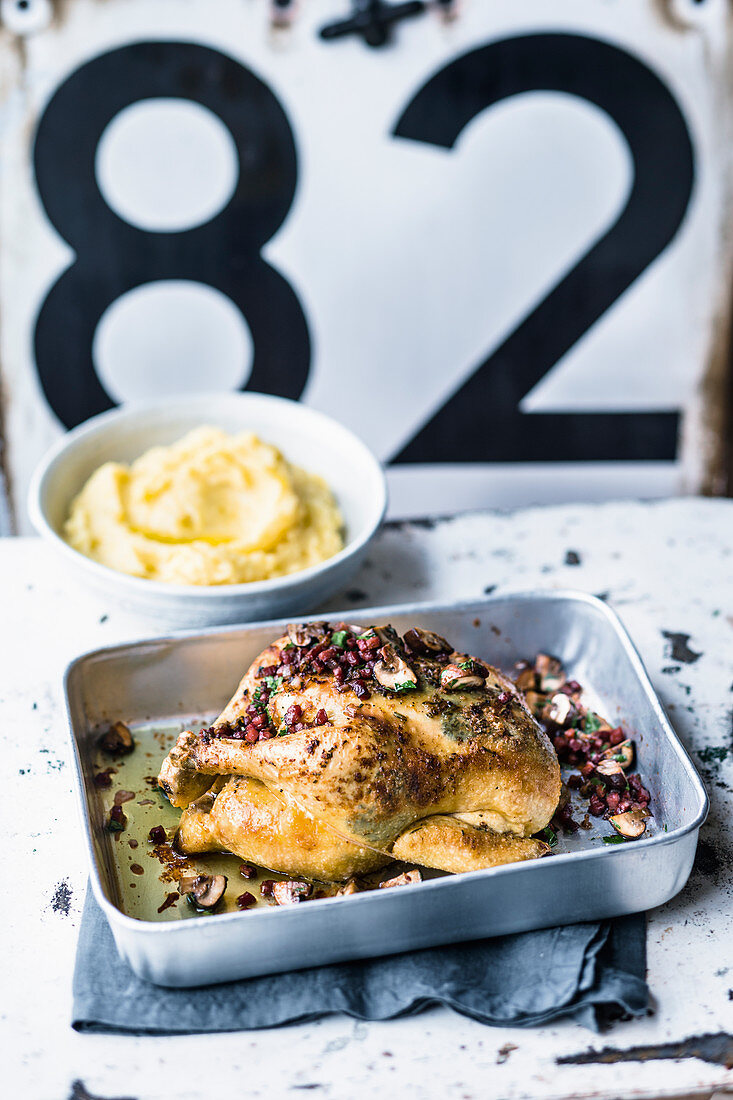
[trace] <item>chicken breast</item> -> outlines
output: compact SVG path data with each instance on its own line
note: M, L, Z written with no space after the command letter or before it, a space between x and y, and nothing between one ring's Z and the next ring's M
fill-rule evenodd
M390 626L361 628L318 623L292 626L253 662L224 711L210 729L183 733L162 766L158 782L175 806L183 807L178 843L186 854L220 849L283 873L336 881L377 868L396 858L457 873L537 857L549 848L533 836L548 824L558 804L561 788L559 767L554 750L511 680L483 661L454 651L445 639L416 627L401 638Z

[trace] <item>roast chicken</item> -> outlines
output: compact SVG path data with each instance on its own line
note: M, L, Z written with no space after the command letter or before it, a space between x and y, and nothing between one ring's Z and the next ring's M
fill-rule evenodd
M183 809L176 843L186 855L221 850L286 875L336 882L379 869L395 859L449 872L464 872L542 856L550 849L536 834L547 825L557 808L562 787L555 751L511 680L482 660L456 652L444 638L416 627L401 637L390 626L361 628L341 624L309 623L292 626L253 661L224 711L208 729L183 732L163 763L158 782L173 804Z

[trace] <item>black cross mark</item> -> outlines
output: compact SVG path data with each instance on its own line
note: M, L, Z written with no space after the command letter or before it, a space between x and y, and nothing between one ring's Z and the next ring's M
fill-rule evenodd
M349 18L322 26L320 36L323 40L329 41L353 34L361 35L368 46L375 47L385 46L391 39L392 26L399 21L422 14L426 7L425 0L410 0L396 4L387 3L383 0L353 0L353 13Z

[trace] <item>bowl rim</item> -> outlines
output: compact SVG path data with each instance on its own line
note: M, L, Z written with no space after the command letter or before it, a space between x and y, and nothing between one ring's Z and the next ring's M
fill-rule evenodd
M204 601L225 597L259 596L277 592L318 578L360 552L372 539L384 519L388 503L387 479L382 463L355 433L327 414L293 400L273 395L247 392L203 391L198 393L130 402L95 415L65 433L43 455L32 474L27 495L27 504L30 521L37 533L59 549L71 563L88 569L103 582L120 584L131 592L152 597L186 597ZM68 544L52 526L41 503L44 485L53 470L66 454L87 438L103 434L109 425L158 411L195 410L214 398L256 405L286 408L315 421L320 421L324 428L341 434L350 447L355 448L375 475L375 495L367 517L365 529L358 538L348 541L338 553L304 569L266 580L214 585L187 585L137 577L109 567L88 557ZM201 409L201 424L205 425L206 411Z

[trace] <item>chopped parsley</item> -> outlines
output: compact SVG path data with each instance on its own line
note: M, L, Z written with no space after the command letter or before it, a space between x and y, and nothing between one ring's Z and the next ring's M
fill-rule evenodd
M603 844L619 844L626 843L626 838L620 835L615 835L611 836L606 836L602 837Z
M593 712L588 712L585 718L583 729L587 733L593 733L598 731L601 727L603 723L602 722L598 715Z
M269 676L265 678L265 684L270 692L276 692L283 682L282 677L277 677Z
M402 693L414 690L416 690L418 686L416 682L412 681L406 681L399 684L395 684L392 689L393 692L398 693Z
M458 662L458 667L464 670L469 671L473 671L473 663L470 659L463 662Z
M543 829L539 835L544 838L551 848L554 848L558 842L556 833L549 825Z
M331 643L341 649L345 648L348 635L347 631L337 631L332 634Z

